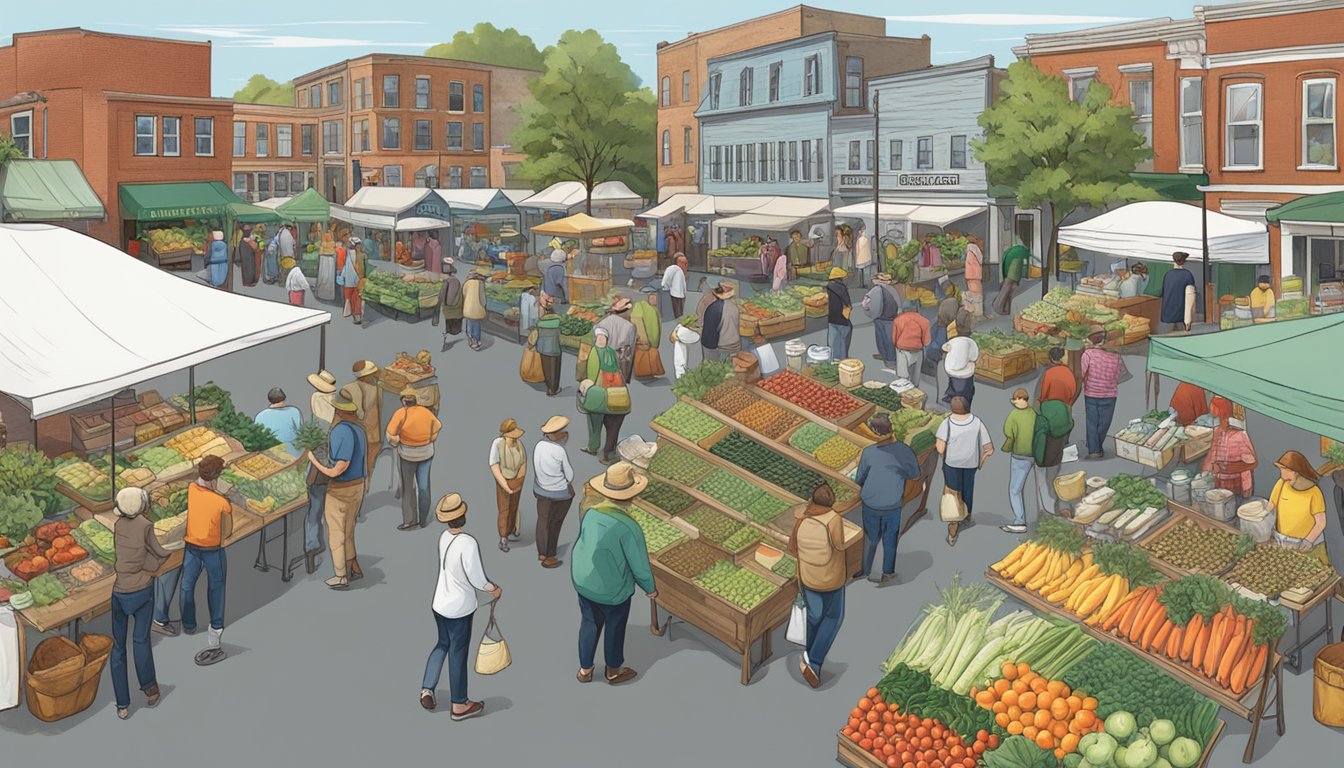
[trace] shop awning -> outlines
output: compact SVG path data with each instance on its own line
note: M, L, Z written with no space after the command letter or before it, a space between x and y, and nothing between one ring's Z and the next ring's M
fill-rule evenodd
M326 222L330 217L331 206L328 200L314 188L308 188L298 194L285 199L276 209L288 220L299 222Z
M1336 314L1252 326L1196 336L1150 337L1148 370L1188 382L1278 420L1338 441L1344 441L1344 356L1321 353L1344 346L1344 315Z
M435 189L436 193L448 203L454 215L462 213L505 214L517 214L517 209L513 201L502 190L494 189Z
M39 224L0 224L0 261L6 268L0 287L0 391L22 401L34 419L99 400L147 380L330 322L330 313L230 293L162 271L97 240L58 226Z
M556 183L518 203L517 207L538 210L569 210L584 205L588 197L584 184L575 180ZM618 206L637 208L643 205L644 200L621 181L608 181L597 184L592 190L592 204L596 206Z
M278 209L280 205L292 199L290 196L284 196L282 197L274 197L259 201L254 205L273 210Z
M638 215L642 218L659 220L690 211L696 207L708 202L712 212L713 196L701 194L685 193L671 195L667 200L666 200Z
M58 221L102 219L107 215L103 205L74 160L40 160L16 158L8 161L0 168L0 211L5 221Z
M634 222L627 219L619 219L595 218L583 213L579 213L564 218L542 223L531 228L532 234L568 237L583 236L621 230L628 230L634 226Z
M987 203L983 205L950 204L946 205L928 204L906 201L884 201L880 203L882 218L892 220L904 220L941 228L987 210ZM873 214L873 202L869 200L844 206L833 210L833 214L838 217L871 219Z
M395 227L395 231L400 232L405 232L424 231L441 229L449 226L448 222L434 218L422 217L411 217L402 219L396 221Z
M1210 263L1227 264L1267 264L1269 259L1267 231L1265 225L1211 211L1206 213L1199 207L1184 203L1164 201L1150 201L1129 204L1080 223L1060 228L1059 243L1084 250L1152 261L1169 261L1174 251L1188 252L1194 261L1203 257L1202 218L1207 215Z
M908 219L909 215L917 210L920 206L908 204L881 202L879 206L879 213L882 219L903 220ZM872 200L843 206L833 210L834 216L842 218L858 218L871 219L874 212Z
M247 204L225 184L218 181L203 182L150 183L142 184L120 184L118 194L122 219L146 222L216 217L223 218L232 215L231 206Z
M1266 211L1265 218L1272 224L1278 225L1281 221L1288 222L1332 224L1344 224L1344 192L1333 192L1302 197Z
M451 207L433 189L412 187L363 187L342 205L330 205L330 218L373 229L411 231L400 229L397 220L421 217L439 219L434 227L419 227L425 229L446 227Z
M829 200L816 198L774 197L763 204L739 214L719 219L713 223L716 227L744 230L758 230L774 232L787 231L800 225L810 219L828 212Z
M1209 184L1208 174L1157 173L1147 172L1133 172L1129 174L1131 180L1158 193L1166 200L1179 201L1200 201L1205 194L1198 188Z
M237 222L250 224L280 222L284 220L283 216L274 209L250 204L245 202L231 203L229 207L232 216Z

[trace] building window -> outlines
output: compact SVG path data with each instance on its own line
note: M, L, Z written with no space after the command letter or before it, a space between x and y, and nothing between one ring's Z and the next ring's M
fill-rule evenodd
M664 130L662 134L661 151L661 164L665 166L671 164L671 139L669 130Z
M682 103L689 103L691 100L691 90L690 71L685 69L682 73Z
M716 73L710 76L710 88L709 109L718 109L720 105L721 85L721 73Z
M824 180L825 176L824 158L826 154L824 150L825 144L825 139L817 139L814 143L816 150L814 154L815 167L814 170L814 178L819 181Z
M747 182L756 182L756 166L757 160L756 143L746 145L747 158L746 156L746 166Z
M967 168L967 137L964 135L952 135L950 143L950 168L957 169L963 169Z
M782 62L775 62L770 65L768 79L768 101L772 103L779 101L780 96L779 92L782 69Z
M307 88L298 88L296 90L298 105L299 107L304 108L309 107L309 96Z
M278 157L293 157L292 140L292 125L286 124L281 124L276 126L276 153Z
M247 193L247 184L248 178L246 173L232 173L232 191L240 197L245 197Z
M352 107L356 110L361 110L371 108L371 95L368 88L368 80L365 78L360 78L352 81Z
M352 121L352 139L351 152L367 152L371 150L370 139L369 120L366 119Z
M417 170L414 175L414 186L426 188L435 188L437 185L437 166L433 165L427 165Z
M1132 80L1129 84L1129 90L1130 100L1134 117L1134 130L1145 138L1145 146L1152 147L1153 117L1152 80Z
M382 123L382 133L381 148L385 150L390 149L401 149L400 128L400 123L399 118L383 118Z
M180 156L180 117L163 116L162 121L162 155L167 156Z
M195 117L194 122L195 155L199 156L214 157L213 131L214 117Z
M665 107L670 106L671 82L669 76L663 76L660 81L660 106Z
M451 150L463 150L463 123L460 121L450 121L447 123L446 138L446 149Z
M742 70L739 75L739 106L748 106L752 104L753 96L754 76L754 72L753 68L747 67Z
M1229 168L1260 169L1261 165L1262 133L1262 86L1257 83L1232 84L1227 87L1226 142L1226 157L1225 166Z
M340 154L342 151L342 121L338 120L331 120L322 122L323 138L323 150L324 154Z
M402 165L386 165L381 168L382 185L390 187L398 187L402 186Z
M686 126L683 130L683 162L687 164L692 162L693 149L692 129Z
M305 180L304 188L314 188L316 181L316 171L309 171L304 174Z
M246 154L246 123L241 121L235 121L233 124L233 140L232 155L235 157L244 157Z
M807 56L804 63L804 73L803 96L812 96L821 93L822 89L820 57L816 55Z
M269 154L269 124L261 123L256 124L256 157L267 157Z
M845 90L844 103L845 107L861 108L865 106L863 98L863 57L847 56L845 60Z
M399 108L399 76L395 75L383 75L382 94L382 106L385 108Z
M1181 79L1181 167L1202 167L1204 163L1204 127L1203 114L1202 79L1198 77L1190 77Z
M889 140L889 170L899 170L903 168L903 140Z
M745 179L746 173L744 168L745 160L745 153L743 145L739 144L734 147L734 165L735 171L734 176L734 180L741 181Z
M470 168L470 188L485 188L487 185L487 173L486 168L478 166Z
M472 111L475 113L485 113L485 99L484 86L481 84L473 84L473 104Z
M472 124L472 142L474 151L485 151L485 126L483 122L477 121Z
M430 109L430 78L426 77L415 77L415 109Z
M274 193L276 197L283 197L289 195L289 175L286 173L276 173L274 177Z
M462 187L462 167L451 167L449 170L449 188L458 189Z
M289 174L290 178L290 189L292 194L297 194L304 189L304 174L301 172L292 172Z
M873 172L876 161L876 143L873 139L866 142L866 169Z
M257 173L257 180L256 184L257 190L257 196L257 201L269 199L271 195L270 185L271 177L270 173L265 172Z
M722 146L713 146L710 152L710 163L711 179L717 181L722 180Z
M1302 163L1306 168L1336 168L1335 139L1335 96L1336 88L1334 79L1316 79L1303 82L1303 152Z
M327 83L327 106L337 106L341 104L342 86L342 81L338 79Z
M314 125L310 124L305 124L301 126L301 154L305 156L312 156L314 152L313 142L314 138Z
M799 141L789 141L789 180L797 182L799 177L798 160Z
M812 180L812 140L803 140L801 144L802 170L802 181L806 182Z
M414 123L414 150L428 150L432 149L432 121L428 120L416 120Z
M11 137L17 149L26 157L33 157L32 127L33 111L12 114L10 118Z
M465 111L464 93L465 85L462 81L450 81L448 92L448 111L460 113Z
M770 168L769 157L769 148L770 144L767 142L761 142L753 146L753 157L756 163L756 180L763 183L768 181Z
M312 108L321 108L321 85L315 84L308 88L309 96L309 103Z
M1085 97L1090 86L1096 80L1096 69L1073 73L1066 73L1069 83L1071 99L1075 102L1082 102Z
M153 116L137 115L135 119L135 131L134 154L142 156L152 156L156 154L157 137L156 132L156 120Z
M787 142L779 141L777 144L777 164L778 180L782 182L787 181Z
M860 162L861 142L857 140L851 140L848 144L848 169L852 171L860 170Z

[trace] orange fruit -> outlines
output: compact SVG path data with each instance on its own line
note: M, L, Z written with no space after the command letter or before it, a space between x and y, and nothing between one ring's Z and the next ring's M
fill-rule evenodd
M1009 707L1021 705L1021 697L1019 692L1015 690L1009 690L1002 695L1000 700Z
M1017 665L1017 673L1018 677L1025 676L1031 672L1031 668L1027 663L1023 662L1019 662Z
M1067 735L1068 735L1068 723L1064 721L1054 721L1051 726L1050 729L1051 734L1057 739L1061 739Z
M1034 740L1037 745L1041 748L1048 751L1054 749L1055 745L1055 741L1053 736L1048 732L1043 731L1039 732Z
M1090 728L1098 721L1095 715L1091 710L1083 709L1075 715L1075 721L1079 723L1082 728Z
M1024 678L1019 677L1018 679L1013 681L1010 689L1020 694L1030 689Z
M1037 706L1037 698L1036 694L1030 691L1028 691L1021 694L1019 698L1019 705L1025 710L1034 710Z
M1007 705L1002 701L997 701L992 704L991 709L995 714L1002 713L1007 713Z
M1021 714L1019 719L1025 727L1028 726L1035 726L1035 714L1036 713L1028 711ZM1038 728L1041 726L1036 726Z
M1000 697L1011 688L1011 681L1005 679L1001 679L995 682L993 689Z
M1098 707L1098 702L1096 698L1088 696L1082 699L1082 709L1090 711L1095 711Z
M1022 731L1022 735L1028 739L1034 741L1036 740L1040 732L1035 726L1025 726Z
M1031 682L1030 687L1033 692L1039 693L1046 690L1048 683L1044 678L1036 677Z
M1010 681L1018 677L1018 667L1010 662L1004 662L1001 669L1002 677L1007 679Z
M1046 729L1050 726L1051 720L1051 713L1047 710L1036 710L1034 713L1034 724L1039 729Z
M995 716L995 721L998 726L1005 729L1011 721L1006 713L1000 713Z
M1037 697L1037 707L1043 709L1049 709L1056 699L1056 696L1052 694L1047 690L1047 691L1039 693Z
M994 695L989 691L982 691L977 693L974 697L978 705L985 708L991 707L994 703Z
M1066 754L1077 750L1080 738L1077 734L1069 733L1061 738L1060 747Z
M1066 751L1061 748L1057 748L1052 751L1058 760L1063 760L1066 755Z
M1071 713L1067 699L1057 698L1050 706L1050 711L1052 715L1056 720L1067 721Z
M1009 706L1006 711L1009 716L1010 720L1020 720L1023 714L1021 709L1016 706Z
M1076 695L1069 695L1066 700L1071 714L1075 714L1082 709L1082 699Z
M1010 735L1021 735L1024 729L1022 723L1015 721L1010 721L1005 728Z
M1062 695L1067 696L1067 686L1061 681L1056 680L1048 682L1047 689L1050 693L1056 696Z

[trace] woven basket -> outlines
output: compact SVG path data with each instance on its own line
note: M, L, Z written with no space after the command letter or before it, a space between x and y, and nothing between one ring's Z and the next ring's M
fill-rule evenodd
M1056 495L1062 500L1068 502L1076 501L1086 495L1086 472L1079 471L1073 473L1057 476L1053 483Z
M1314 664L1313 714L1317 721L1327 726L1336 727L1344 726L1344 642L1328 645L1320 651L1316 657Z
M88 708L96 697L102 670L112 649L112 638L105 635L82 634L78 645L64 637L51 637L39 644L29 660L26 684L28 708L35 717L45 722L54 722L78 713Z

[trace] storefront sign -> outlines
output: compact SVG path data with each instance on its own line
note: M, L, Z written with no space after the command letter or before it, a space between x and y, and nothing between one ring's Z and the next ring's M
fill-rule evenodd
M446 221L449 220L449 213L448 209L442 202L435 200L425 200L416 204L411 215L418 217L426 217L435 218Z
M220 206L183 206L185 207L147 209L141 216L141 220L165 220L192 219L217 215L221 213Z
M939 187L960 185L960 174L898 174L898 186Z
M872 186L872 178L871 174L845 174L840 176L840 187L863 187L867 188Z

